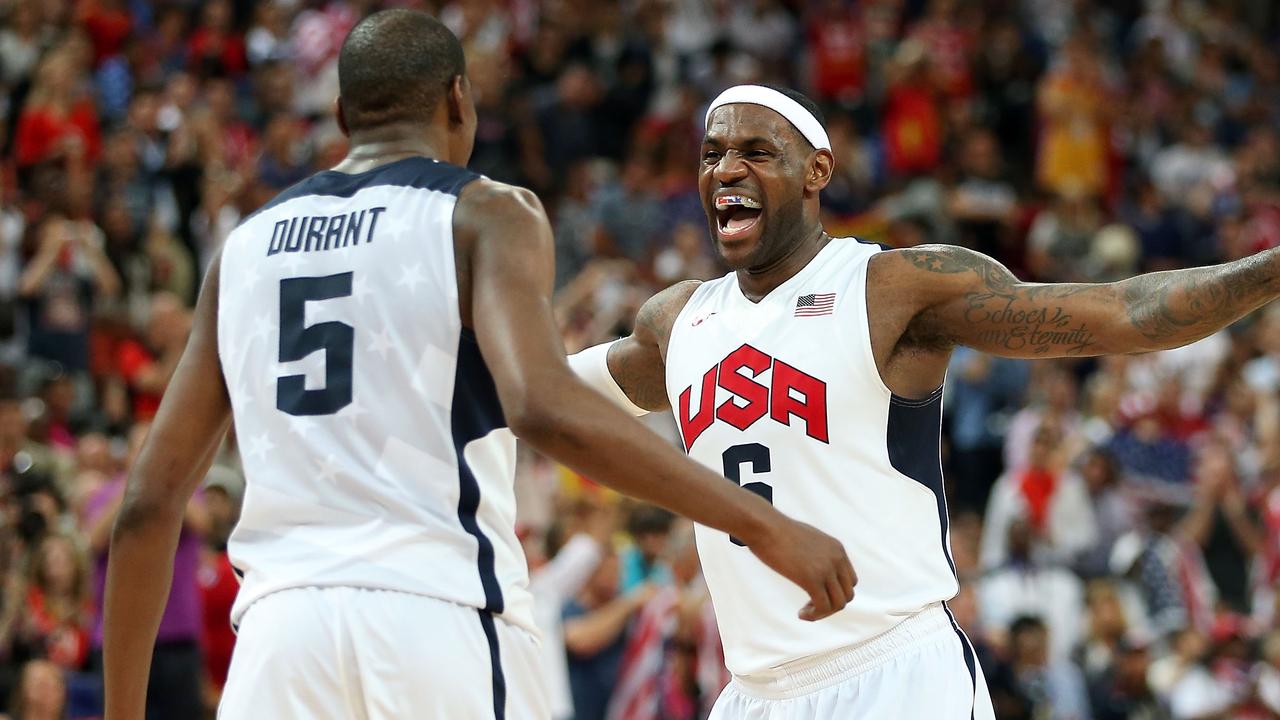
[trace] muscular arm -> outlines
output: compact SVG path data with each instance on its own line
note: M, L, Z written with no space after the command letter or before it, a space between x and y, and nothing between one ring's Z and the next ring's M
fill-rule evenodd
M613 344L609 349L607 359L609 372L622 390L635 405L651 411L660 411L670 409L665 383L665 356L672 325L700 281L693 280L678 283L652 296L638 311L632 335Z
M216 322L219 263L216 256L204 283L191 336L130 477L111 538L104 620L106 717L112 720L143 718L147 683L154 643L172 579L172 567L178 539L192 494L209 467L230 420L230 407L217 353Z
M1280 250L1273 250L1223 265L1153 273L1107 284L1043 284L1022 282L996 261L979 253L953 246L922 246L884 253L884 281L911 289L917 305L905 337L921 345L964 345L1005 357L1038 358L1144 352L1178 347L1206 337L1280 295Z
M483 180L472 183L464 190L455 209L454 225L468 298L463 317L470 316L484 359L492 374L506 419L513 432L538 450L619 491L668 508L701 523L743 538L758 558L808 591L814 603L801 614L808 620L829 614L852 597L853 574L842 548L834 540L777 513L767 502L695 463L581 381L571 372L553 317L550 300L553 282L553 237L537 198L530 192ZM807 537L784 537L796 533Z

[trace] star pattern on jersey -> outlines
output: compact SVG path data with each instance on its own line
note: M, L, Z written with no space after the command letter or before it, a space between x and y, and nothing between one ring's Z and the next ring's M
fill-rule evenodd
M269 318L265 315L258 315L253 318L252 325L252 330L249 337L251 343L260 339L265 340L270 334L272 328L272 324Z
M261 276L255 263L245 263L245 267L238 273L239 277L239 286L246 296L250 296Z
M378 238L386 237L394 241L398 241L408 236L408 224L398 215L386 212L379 217L378 224Z
M231 390L232 399L235 406L242 411L244 410L255 402L254 395L251 388L249 386L246 378L242 376L237 387Z
M339 416L354 423L358 421L360 417L370 414L370 411L363 406L358 399L353 399L351 403L338 412Z
M372 334L370 340L366 347L369 351L377 352L382 360L386 361L388 351L395 346L391 334L385 326Z
M245 441L245 457L261 461L266 459L267 455L276 447L265 432L251 434Z
M317 475L317 479L320 483L330 485L334 484L338 478L341 470L341 465L336 462L336 456L332 454L327 454L320 461L318 465L319 469Z
M300 253L295 252L293 253L287 253L287 257L281 264L289 275L296 275L304 261L303 260Z
M396 284L399 286L407 287L412 294L416 294L418 284L425 283L426 279L422 272L422 268L421 263L415 263L402 268L401 275Z

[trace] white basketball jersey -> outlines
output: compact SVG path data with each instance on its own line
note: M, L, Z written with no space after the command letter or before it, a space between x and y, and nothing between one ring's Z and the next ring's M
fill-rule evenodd
M478 175L445 163L415 156L359 174L322 171L282 193L231 233L222 254L218 317L219 349L247 479L242 516L229 542L229 557L243 579L232 617L235 623L255 600L278 590L303 586L348 586L422 594L500 614L534 633L525 561L514 531L515 437L507 430L494 384L472 333L460 325L452 220L458 192Z
M853 239L834 239L803 269L755 304L743 296L734 273L700 285L676 319L666 361L667 390L689 456L771 501L782 512L833 535L843 543L858 575L854 600L839 613L817 622L800 621L796 614L807 601L807 594L763 565L747 548L718 530L697 526L697 546L714 605L730 671L748 676L799 658L816 655L868 640L931 604L952 597L959 588L950 555L940 456L941 391L921 400L898 399L882 382L871 349L866 302L866 266L879 247Z

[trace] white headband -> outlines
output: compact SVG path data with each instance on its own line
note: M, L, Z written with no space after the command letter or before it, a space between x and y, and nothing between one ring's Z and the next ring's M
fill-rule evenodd
M756 85L737 85L722 92L709 106L704 122L704 127L709 125L711 114L723 105L742 103L760 105L776 112L792 124L816 149L831 149L830 141L825 130L815 116L794 100L779 92L767 87Z

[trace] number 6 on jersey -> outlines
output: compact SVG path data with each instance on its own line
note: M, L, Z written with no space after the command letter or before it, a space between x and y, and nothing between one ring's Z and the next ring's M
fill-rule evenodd
M771 472L771 460L769 448L759 443L750 443L731 446L722 453L724 476L751 492L763 498L772 504L773 500L772 486L762 482L752 482L743 484L741 480L741 465L751 462L751 470L755 475ZM745 547L745 543L731 535L730 540L736 545Z

